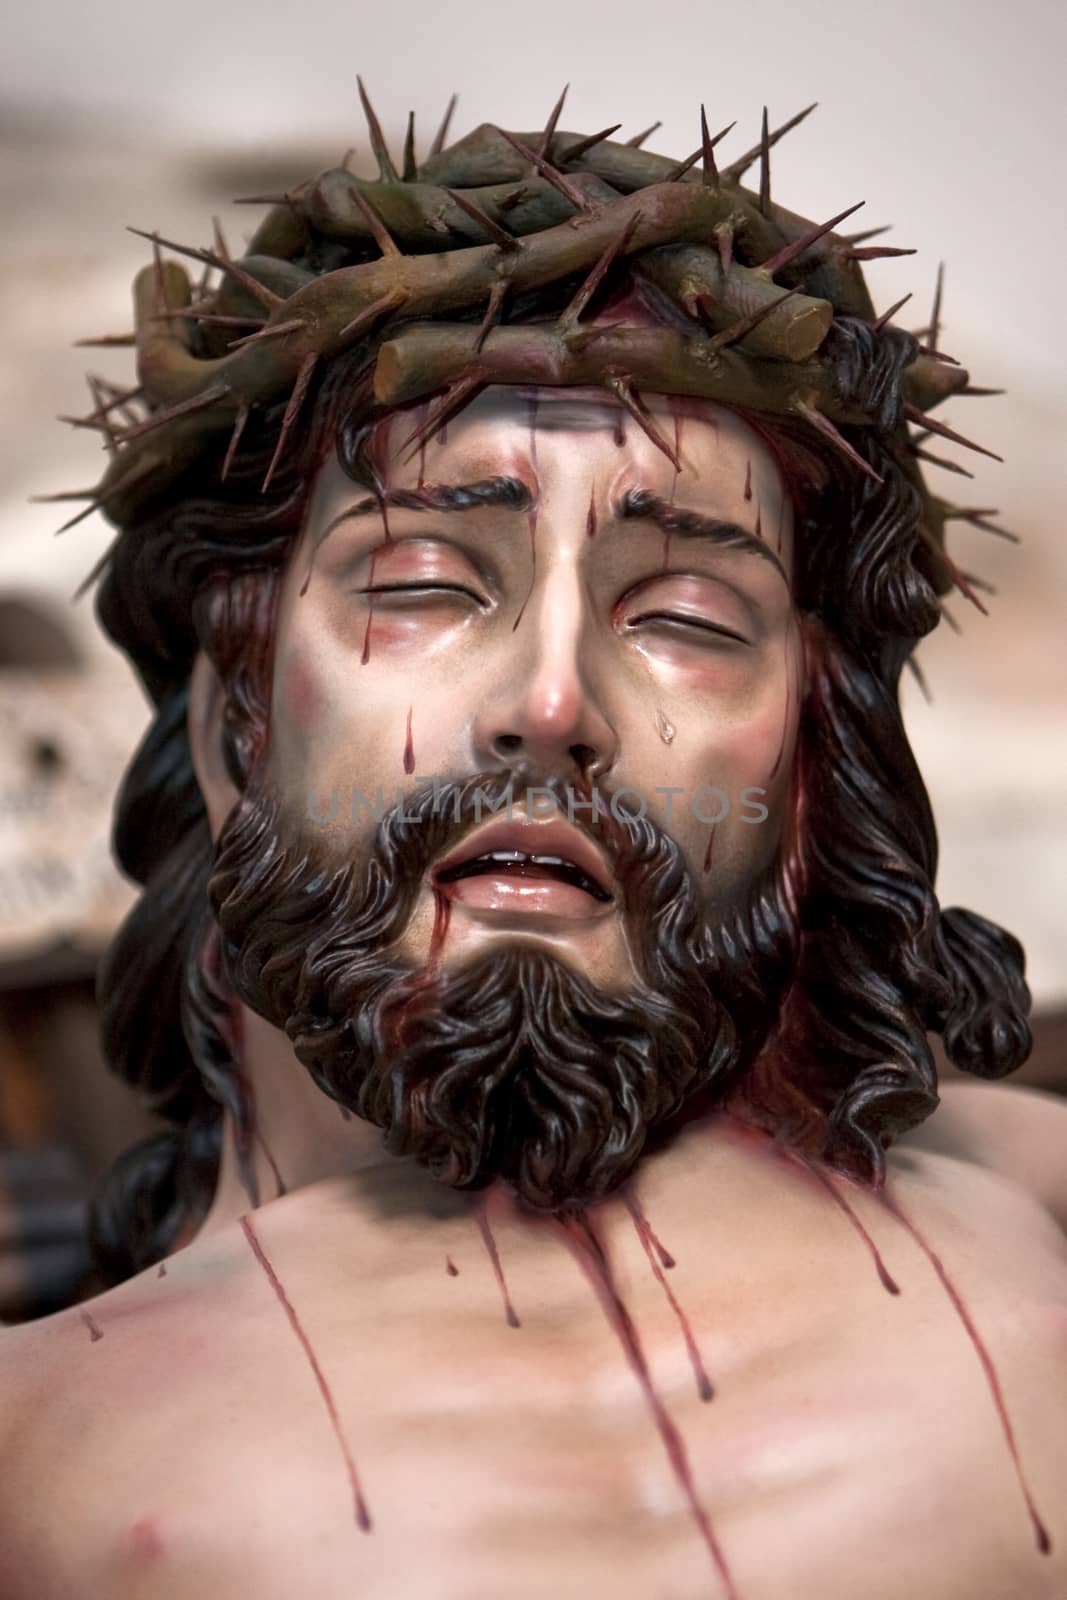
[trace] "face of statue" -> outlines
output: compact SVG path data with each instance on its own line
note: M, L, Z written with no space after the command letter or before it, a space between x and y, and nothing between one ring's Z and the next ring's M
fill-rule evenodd
M369 444L376 492L332 462L323 472L279 596L268 752L220 836L213 897L242 998L286 1033L323 1090L385 1131L388 1145L456 1185L502 1177L535 1209L607 1194L632 1168L650 1132L738 1063L741 1044L732 1002L759 992L759 962L736 934L716 945L726 917L772 872L788 804L802 651L791 595L792 511L772 455L742 419L708 402L649 400L651 423L677 454L680 470L625 410L595 392L489 388L410 461L401 447L419 412L381 423ZM491 797L481 816L470 800L483 779Z
M654 425L680 458L680 472L628 414L596 392L490 388L409 461L400 447L420 413L393 418L379 427L372 453L387 500L385 518L368 485L356 485L335 462L324 471L283 590L277 634L269 772L290 816L316 829L335 858L364 848L380 788L387 805L434 777L448 779L525 764L579 786L584 778L604 799L594 807L514 790L511 825L489 810L437 881L452 904L445 961L459 962L518 938L556 953L576 970L618 990L635 975L609 859L601 806L615 793L617 813L646 814L677 841L710 909L725 903L769 860L777 843L796 717L799 641L791 601L792 515L780 474L765 445L738 416L708 402L651 401ZM425 882L398 953L417 963L428 955L435 910L432 880ZM560 858L565 867L487 859L457 878L447 869L485 851ZM426 504L403 504L421 486Z

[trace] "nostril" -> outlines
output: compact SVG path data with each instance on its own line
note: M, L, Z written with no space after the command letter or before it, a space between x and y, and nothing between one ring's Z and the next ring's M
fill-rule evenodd
M597 753L592 747L585 744L575 744L570 747L571 756L583 776L587 776L589 771L597 760Z
M512 755L522 748L522 740L520 736L509 734L500 734L493 741L496 752L501 755Z

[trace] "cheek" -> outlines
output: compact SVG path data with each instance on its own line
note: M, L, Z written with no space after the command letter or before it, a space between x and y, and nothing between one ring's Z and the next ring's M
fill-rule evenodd
M309 664L300 652L296 652L289 660L284 669L282 702L291 723L312 735L320 720L322 708L322 696L319 684Z

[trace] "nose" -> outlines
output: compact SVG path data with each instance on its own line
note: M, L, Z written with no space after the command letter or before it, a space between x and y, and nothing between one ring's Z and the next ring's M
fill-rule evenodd
M478 763L489 769L522 761L566 779L576 774L587 781L604 777L617 759L617 736L593 684L594 620L587 614L577 573L559 569L536 583L513 633L507 623L507 660L496 688L483 701L475 721L474 733Z

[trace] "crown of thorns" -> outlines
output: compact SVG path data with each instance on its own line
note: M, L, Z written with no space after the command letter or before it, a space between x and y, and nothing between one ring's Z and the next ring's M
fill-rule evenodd
M362 343L373 353L373 394L384 406L437 396L404 447L423 444L482 386L492 383L601 386L611 392L676 466L675 454L642 403L641 390L692 395L805 420L857 470L882 481L835 425L843 423L887 431L922 498L920 536L934 556L934 578L942 594L953 585L983 610L972 583L944 551L944 524L954 517L1014 540L1016 536L988 521L994 511L954 506L927 491L917 462L965 470L922 449L932 433L993 456L928 413L949 396L1001 393L974 387L958 362L938 349L942 280L940 268L931 319L907 367L892 422L839 390L832 364L819 355L836 317L858 318L880 331L911 296L876 317L859 263L915 251L863 244L884 228L844 236L834 231L863 201L815 225L770 200L770 150L814 105L769 131L765 107L760 142L720 170L714 150L735 124L711 136L703 106L699 147L680 163L640 148L659 124L623 143L611 139L619 124L588 136L557 131L563 94L540 133L516 134L487 123L446 148L454 95L425 161L415 160L412 113L398 172L361 81L357 80L379 173L376 181L358 178L344 162L282 195L247 198L272 207L240 260L233 259L216 221L214 249L191 248L148 232L155 259L134 280L135 332L77 341L82 345L135 345L139 382L125 390L89 377L95 407L87 417L61 419L102 431L112 460L95 488L36 498L90 502L65 528L99 508L121 531L207 450L217 449L225 479L252 409L287 402L263 489L269 486L319 365ZM680 327L583 324L582 313L617 259L680 311ZM507 300L581 274L585 276L556 321L502 325ZM184 267L162 258L161 246L197 261L206 269L195 294ZM759 161L758 192L739 181ZM81 586L87 587L107 563L109 551Z

